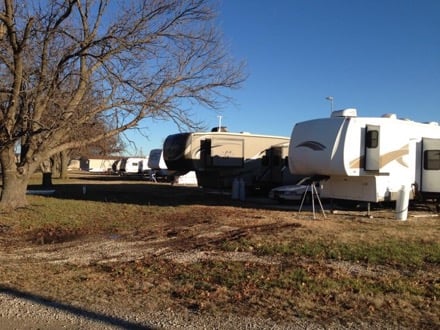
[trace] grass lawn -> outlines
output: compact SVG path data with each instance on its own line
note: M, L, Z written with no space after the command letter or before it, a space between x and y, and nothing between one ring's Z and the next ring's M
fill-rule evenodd
M336 321L343 325L370 322L392 327L440 329L440 218L426 210L410 210L408 222L394 220L392 209L373 209L371 219L362 211L343 211L314 219L310 211L297 212L294 207L282 207L263 199L251 199L245 202L232 202L225 194L209 194L196 187L182 187L104 176L90 177L86 175L63 181L54 179L55 194L51 196L28 196L30 207L0 215L0 286L17 289L69 304L79 304L91 309L105 306L139 312L146 308L153 310L169 309L209 314L232 313L245 316L258 315L285 324L300 318L307 318L324 325Z

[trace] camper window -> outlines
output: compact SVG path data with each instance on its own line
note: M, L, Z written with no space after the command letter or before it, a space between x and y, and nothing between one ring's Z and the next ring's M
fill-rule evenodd
M424 169L427 170L440 170L440 150L428 150L424 152Z
M369 148L377 148L379 143L379 132L376 130L371 130L367 132L366 141L366 147Z

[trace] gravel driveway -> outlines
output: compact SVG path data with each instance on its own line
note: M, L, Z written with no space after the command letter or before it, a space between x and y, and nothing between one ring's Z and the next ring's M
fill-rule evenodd
M270 321L257 318L240 318L230 315L221 318L203 316L196 314L177 315L171 311L165 311L161 313L145 313L141 315L118 315L114 310L100 313L88 311L80 308L51 302L43 298L7 289L3 289L0 295L0 329L17 330L43 329L47 330L70 329L185 329L313 329L338 329L341 325L328 325L324 327L301 320L293 325L278 325ZM358 324L352 328L358 328Z

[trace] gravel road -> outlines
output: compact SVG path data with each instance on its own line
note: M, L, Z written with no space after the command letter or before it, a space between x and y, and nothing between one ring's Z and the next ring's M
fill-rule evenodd
M171 311L166 311L159 313L145 313L141 315L119 315L114 311L100 313L88 311L80 308L52 303L41 298L6 290L0 293L0 329L19 330L42 329L40 330L77 329L201 329L301 329L323 329L325 327L300 320L295 325L278 325L270 321L257 318L240 318L230 315L221 318L204 316L196 314L177 315ZM339 328L339 326L332 327L327 325L325 329Z
M8 290L0 290L0 330L45 330L76 329L103 330L124 329L131 330L142 329L146 330L151 329L188 329L192 330L229 329L236 329L257 330L261 329L282 330L301 330L366 329L397 329L402 330L406 328L380 323L357 323L343 324L337 322L320 325L300 318L293 324L280 325L268 320L262 319L257 316L250 318L245 318L232 315L227 315L220 317L201 315L195 313L177 314L172 311L154 312L146 312L141 315L118 315L118 311L94 312L77 307L54 303L41 298Z
M401 326L386 324L381 322L371 323L359 323L341 324L340 322L328 323L324 325L317 324L300 318L293 324L287 324L281 325L258 317L246 318L229 315L221 317L206 316L193 313L177 314L172 311L156 312L147 312L141 315L118 315L117 311L93 312L76 307L53 303L41 298L6 290L1 290L0 297L0 329L15 330L38 330L81 329L100 330L127 329L131 330L142 329L146 330L151 329L186 329L195 330L202 329L206 330L215 329L236 329L257 330L261 329L282 330L310 330L359 329L394 329L405 330Z

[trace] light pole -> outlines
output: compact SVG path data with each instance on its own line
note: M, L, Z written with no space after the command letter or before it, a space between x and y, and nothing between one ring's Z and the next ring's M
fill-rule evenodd
M328 100L330 102L331 108L331 112L333 112L333 103L334 99L333 96L329 96L325 98L327 99L325 100Z

